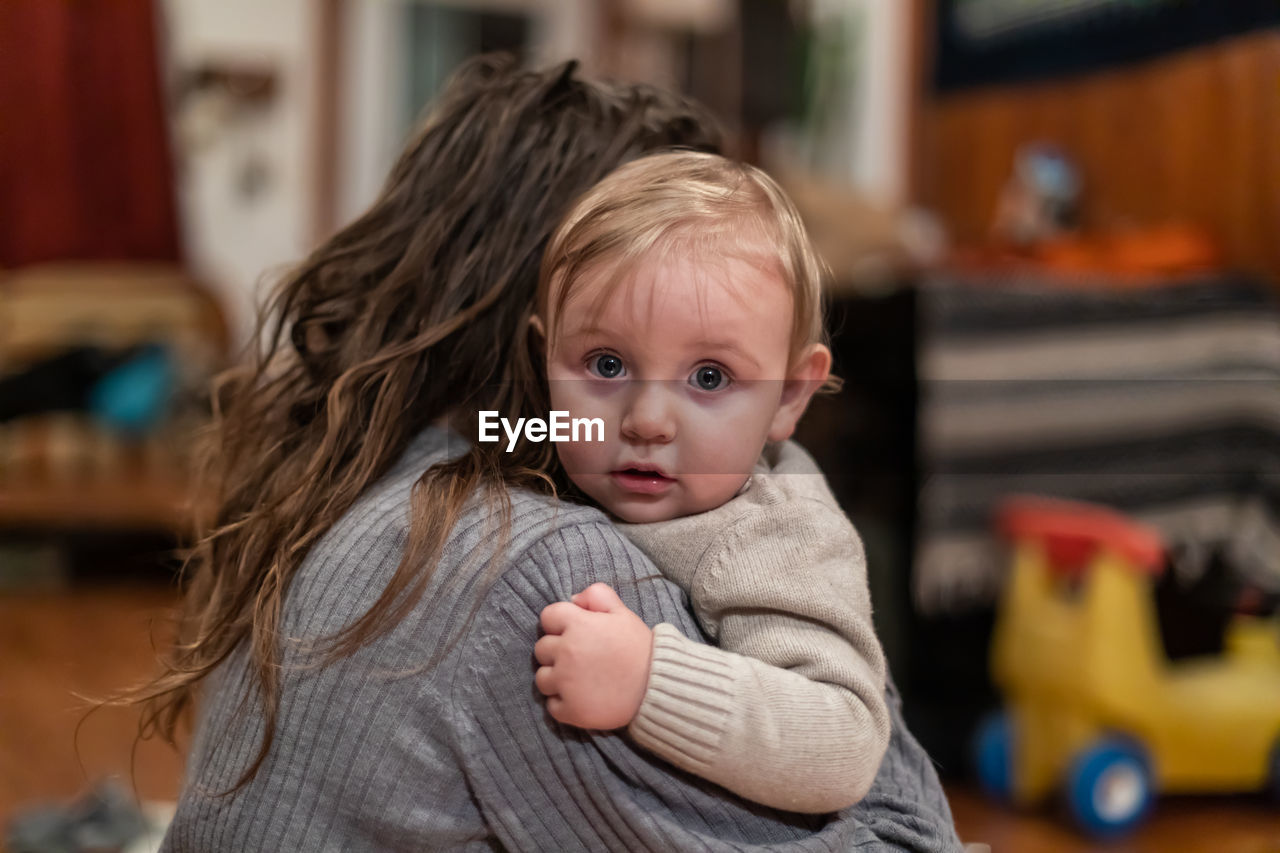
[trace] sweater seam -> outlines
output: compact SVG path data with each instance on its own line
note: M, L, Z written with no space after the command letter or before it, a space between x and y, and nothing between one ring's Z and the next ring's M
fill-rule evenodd
M695 564L694 573L690 576L689 587L691 596L699 573L713 560L718 560L729 546L728 539L737 532L738 528L769 511L776 511L781 507L792 506L803 503L823 511L828 517L849 523L847 516L841 511L816 498L795 495L793 499L777 504L751 506L727 524L711 538L710 542Z

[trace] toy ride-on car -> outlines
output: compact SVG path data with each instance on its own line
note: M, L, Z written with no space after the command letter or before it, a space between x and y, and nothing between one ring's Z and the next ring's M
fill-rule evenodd
M1005 699L1005 710L984 722L974 740L979 781L990 792L1021 805L1030 805L1061 789L1077 823L1099 836L1118 835L1140 823L1157 793L1215 793L1280 788L1280 625L1274 620L1237 616L1228 627L1224 655L1173 662L1167 660L1161 643L1152 592L1153 579L1164 566L1164 547L1156 532L1100 506L1020 497L1001 506L997 527L1013 543L1013 565L999 605L991 649L992 674Z

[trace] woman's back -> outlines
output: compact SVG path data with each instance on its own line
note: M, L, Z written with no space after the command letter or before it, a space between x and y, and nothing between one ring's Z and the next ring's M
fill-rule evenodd
M248 785L223 799L204 795L232 788L253 758L262 733L259 708L244 714L236 698L248 694L245 646L223 665L208 688L188 771L189 780L165 849L220 850L422 849L460 846L488 834L455 754L457 729L448 694L463 659L459 642L447 657L428 667L467 621L481 565L469 585L460 577L467 553L479 553L486 537L483 513L473 512L455 528L429 589L412 613L377 641L328 666L309 666L304 644L334 635L370 609L385 588L401 557L408 532L410 489L428 466L451 456L447 434L433 429L421 434L391 471L362 497L309 553L293 583L281 618L284 653L277 735L266 762ZM513 554L546 529L554 514L547 500L522 491L513 495ZM564 505L560 521L599 515L586 509ZM223 733L221 742L212 742L209 732Z
M262 725L258 705L239 709L249 673L243 646L221 666L208 690L189 764L188 781L164 849L180 851L458 849L716 849L795 842L800 849L847 849L866 842L889 841L914 849L951 849L950 818L927 759L903 727L894 702L895 742L870 797L835 820L768 812L633 749L621 734L587 733L561 727L546 716L533 688L531 654L540 608L598 580L611 584L649 624L667 620L692 637L698 632L677 588L654 576L653 566L595 511L518 490L512 493L511 531L504 557L490 574L483 558L493 548L497 516L475 501L454 528L427 592L404 620L354 654L324 667L309 666L305 646L348 625L376 602L404 552L411 488L424 469L463 449L462 439L433 428L418 436L392 470L362 497L309 553L287 595L281 621L285 652L275 739L263 766L245 787L222 798L254 759Z

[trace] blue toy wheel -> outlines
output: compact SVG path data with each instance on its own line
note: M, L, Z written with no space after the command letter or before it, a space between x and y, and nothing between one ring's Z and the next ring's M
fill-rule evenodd
M1096 742L1077 757L1070 768L1067 781L1067 800L1074 818L1085 830L1097 836L1112 836L1121 834L1135 827L1144 819L1153 799L1153 776L1144 751L1136 743L1118 738L1108 738Z
M1013 727L1009 714L1004 711L995 711L983 718L975 732L972 742L972 755L975 769L980 785L989 796L1005 801L1012 800L1013 782Z

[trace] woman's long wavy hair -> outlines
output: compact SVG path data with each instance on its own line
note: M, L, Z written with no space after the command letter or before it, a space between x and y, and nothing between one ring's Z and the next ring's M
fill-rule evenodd
M715 151L720 142L714 123L697 105L652 87L587 82L575 76L574 62L540 72L519 70L511 58L479 57L461 67L397 162L377 200L366 213L328 240L282 280L260 316L257 352L246 365L220 376L214 391L214 420L201 467L203 493L214 502L185 566L186 586L177 635L160 675L129 697L145 705L140 735L173 738L202 681L244 643L265 722L263 743L234 791L255 776L273 742L279 694L280 625L284 596L309 549L388 468L418 431L446 416L463 435L475 435L476 410L498 410L508 417L544 416L549 406L538 341L529 334L540 259L550 234L576 197L621 163L652 150L676 146ZM484 493L507 522L510 487L554 492L551 445L526 442L509 454L497 444L477 444L455 461L427 469L412 489L410 532L401 562L376 604L326 643L325 663L349 655L395 625L419 600L466 500Z

